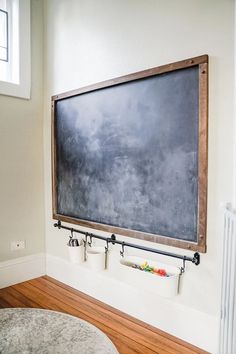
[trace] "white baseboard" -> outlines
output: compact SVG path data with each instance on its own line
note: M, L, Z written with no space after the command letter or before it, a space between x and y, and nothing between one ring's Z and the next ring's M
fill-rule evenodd
M16 284L25 281L38 277L45 275L46 266L45 265L45 253L38 253L40 254L35 254L6 261L0 262L0 288L2 288Z
M46 274L66 284L91 296L153 326L162 330L211 353L217 353L217 347L218 321L217 316L213 316L178 303L146 292L145 289L137 289L122 281L116 279L108 270L96 273L89 270L85 264L81 265L76 265L55 256L46 255Z

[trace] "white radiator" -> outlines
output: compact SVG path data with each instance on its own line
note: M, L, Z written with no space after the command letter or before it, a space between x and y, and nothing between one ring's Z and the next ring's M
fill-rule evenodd
M221 310L220 331L219 354L236 354L236 214L232 211L230 207L226 207L224 214L224 228L223 251L222 278L221 301Z

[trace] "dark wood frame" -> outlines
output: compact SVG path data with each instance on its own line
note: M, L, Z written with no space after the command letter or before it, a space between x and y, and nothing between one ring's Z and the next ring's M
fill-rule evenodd
M94 229L102 230L108 232L168 245L201 252L206 252L206 238L207 216L207 192L208 140L208 55L204 55L165 65L142 71L117 78L102 82L75 90L52 96L51 106L52 116L52 191L53 219L59 220L75 224ZM198 162L198 240L196 243L148 233L116 227L62 215L57 213L57 200L56 196L57 190L56 162L55 125L55 103L59 100L103 88L156 75L190 67L199 66L199 123Z

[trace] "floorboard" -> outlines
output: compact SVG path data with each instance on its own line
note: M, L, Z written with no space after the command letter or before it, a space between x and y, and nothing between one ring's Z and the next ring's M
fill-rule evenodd
M160 330L119 311L87 295L53 279L47 276L43 276L32 280L11 286L0 290L0 308L13 307L19 307L42 308L66 313L80 318L94 325L103 331L112 341L117 348L120 354L202 354L206 352Z

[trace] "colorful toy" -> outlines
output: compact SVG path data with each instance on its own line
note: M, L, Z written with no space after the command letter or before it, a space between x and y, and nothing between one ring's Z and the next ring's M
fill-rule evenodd
M148 264L146 260L142 265L141 263L141 268L144 269L148 266Z
M131 267L137 269L141 270L142 271L149 272L158 275L158 276L167 277L169 276L166 271L165 269L158 269L151 266L150 267L147 261L146 261L140 265L135 264L131 264Z
M154 271L157 275L162 276L168 276L166 270L164 269L154 269Z

